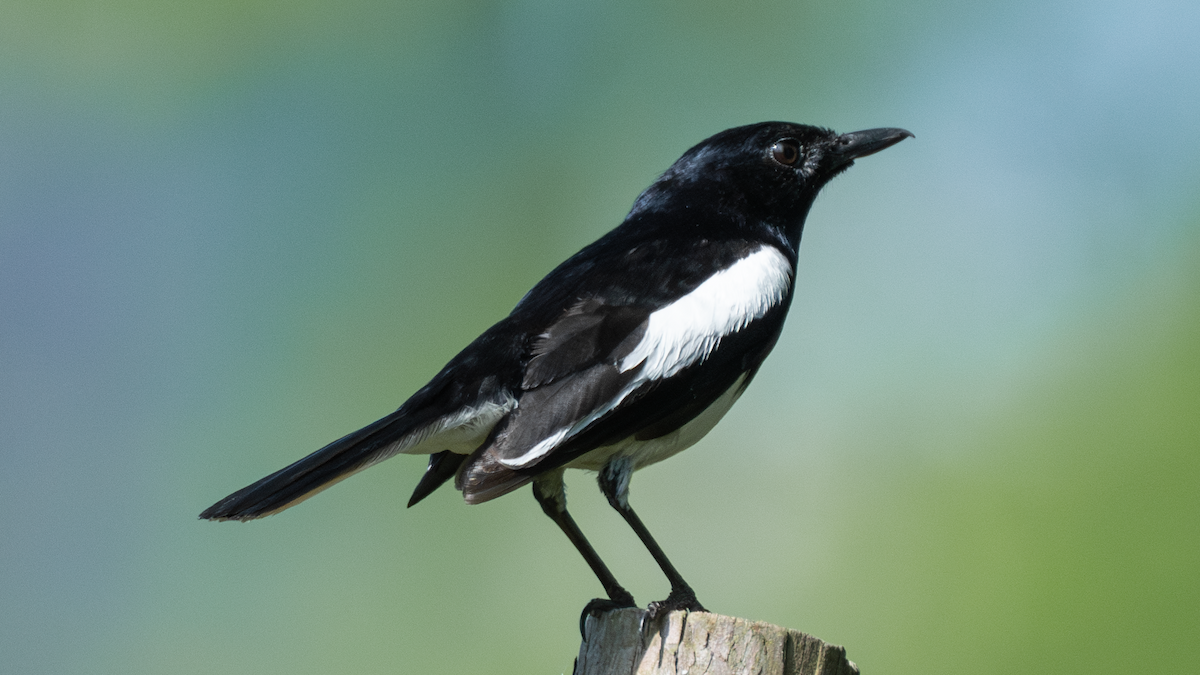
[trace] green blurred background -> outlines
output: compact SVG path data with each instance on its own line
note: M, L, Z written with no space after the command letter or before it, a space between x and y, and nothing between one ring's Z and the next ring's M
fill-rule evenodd
M638 192L690 145L726 127L776 118L851 129L902 125L917 137L862 162L826 189L809 217L791 322L753 387L705 442L636 476L632 501L711 610L801 629L842 645L867 673L1200 671L1200 5L1191 0L956 2L324 2L0 2L0 671L7 673L570 673L581 606L602 589L526 491L475 509L449 489L406 511L423 458L395 458L282 515L248 525L201 523L195 516L217 498L392 410L556 263L618 223ZM642 547L582 473L568 476L574 513L616 573L642 603L665 596L668 586Z

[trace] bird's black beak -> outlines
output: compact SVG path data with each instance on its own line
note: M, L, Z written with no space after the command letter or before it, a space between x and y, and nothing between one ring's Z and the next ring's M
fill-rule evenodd
M832 168L843 168L851 163L856 159L876 153L893 145L908 137L916 137L912 133L906 130L897 128L879 128L847 133L841 135L833 139L825 153L826 157L831 160Z

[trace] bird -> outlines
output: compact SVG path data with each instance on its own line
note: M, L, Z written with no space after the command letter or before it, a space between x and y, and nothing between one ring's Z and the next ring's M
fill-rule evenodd
M606 596L589 601L583 616L636 605L633 597L616 579L568 512L563 472L569 468L595 471L601 493L640 538L671 585L667 599L647 605L652 614L679 609L707 611L629 503L630 479L635 471L679 453L705 436L746 390L777 341L794 294L800 240L807 215L820 189L857 161L914 135L900 128L878 128L840 134L826 128L785 122L765 122L725 129L690 148L638 196L621 224L553 269L518 301L511 313L484 331L394 412L225 497L201 513L200 519L243 522L280 512L354 474L398 454L429 455L427 467L407 504L411 507L451 480L469 505L490 501L528 485L545 514L562 530L598 578Z

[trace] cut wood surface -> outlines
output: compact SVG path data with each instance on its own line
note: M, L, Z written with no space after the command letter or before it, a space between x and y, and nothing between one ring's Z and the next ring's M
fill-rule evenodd
M859 671L853 662L847 660L845 650L804 633L770 624L704 612L675 611L651 621L644 610L629 608L605 613L599 617L587 616L584 637L573 675L857 675Z

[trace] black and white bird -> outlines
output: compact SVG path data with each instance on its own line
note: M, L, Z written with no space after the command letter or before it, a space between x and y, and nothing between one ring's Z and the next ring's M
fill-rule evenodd
M820 188L858 159L886 148L913 134L895 127L838 134L827 129L781 122L768 122L724 130L690 149L638 197L623 223L555 268L520 300L509 315L484 332L393 413L228 496L201 513L201 519L245 521L277 513L374 464L398 454L430 454L429 464L407 505L412 506L452 478L469 504L486 502L529 484L542 509L565 533L597 575L608 597L589 604L590 611L634 605L633 597L616 580L567 512L563 476L568 467L598 471L600 490L643 541L671 583L670 595L651 610L704 609L628 503L631 473L696 444L719 421L748 386L779 337L793 295L798 251L805 218Z

